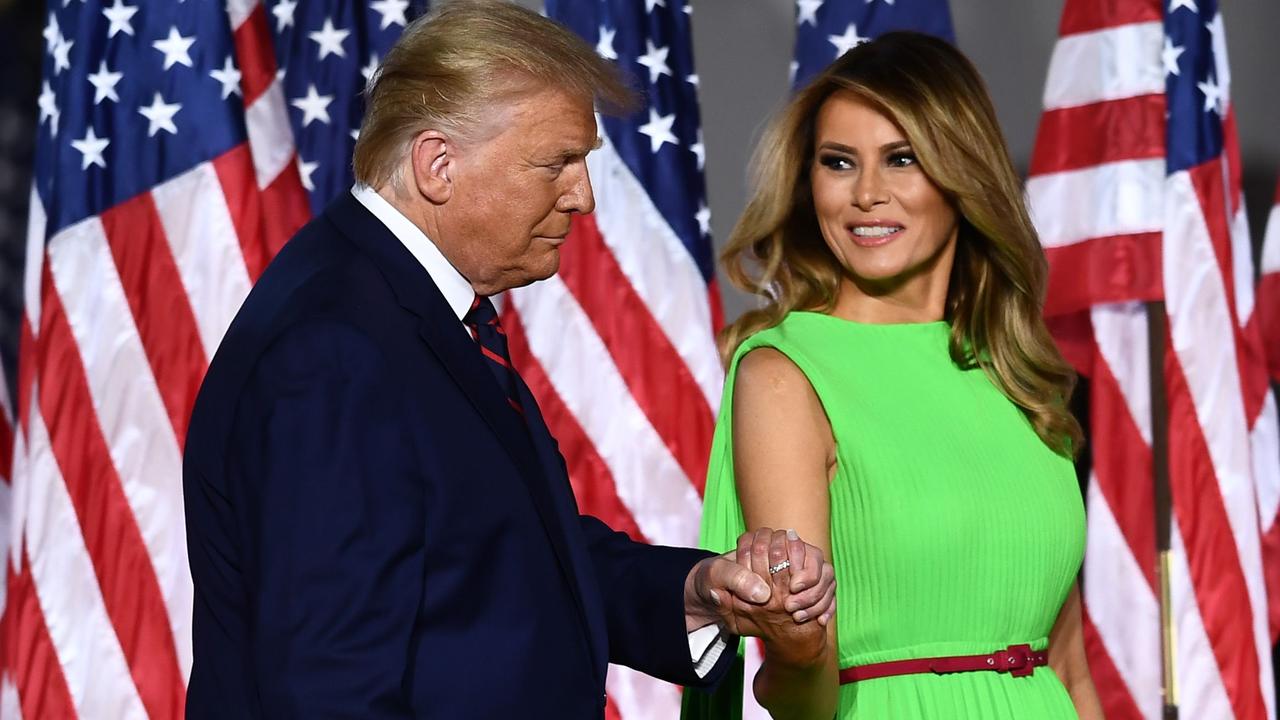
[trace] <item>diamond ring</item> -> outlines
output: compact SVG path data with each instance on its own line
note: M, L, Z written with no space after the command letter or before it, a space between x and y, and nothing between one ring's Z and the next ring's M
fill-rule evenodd
M780 572L785 569L789 568L791 564L790 564L789 560L784 560L779 563L768 568L768 572L772 575L776 574Z

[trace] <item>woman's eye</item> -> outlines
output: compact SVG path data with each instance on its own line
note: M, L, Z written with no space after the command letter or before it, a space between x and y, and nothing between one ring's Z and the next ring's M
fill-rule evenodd
M905 167L916 164L917 160L914 154L910 153L894 153L888 157L888 164L892 167Z
M851 168L853 164L848 158L837 155L824 155L819 158L820 164L824 167L836 170L843 170Z

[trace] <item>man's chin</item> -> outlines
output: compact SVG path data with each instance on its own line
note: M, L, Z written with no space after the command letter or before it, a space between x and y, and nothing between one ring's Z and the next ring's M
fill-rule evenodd
M537 269L532 275L532 282L548 279L558 272L561 258L559 247L551 247L543 258L541 258Z
M560 265L560 255L558 249L552 249L547 257L542 260L536 267L526 268L510 275L508 289L512 289L527 286L540 281L548 279L557 273Z

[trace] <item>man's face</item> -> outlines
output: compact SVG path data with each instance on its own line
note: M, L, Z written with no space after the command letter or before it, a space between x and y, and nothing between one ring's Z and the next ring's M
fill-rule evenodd
M591 99L551 88L531 92L495 111L492 121L498 129L491 137L457 148L456 160L451 167L452 195L441 209L435 242L479 294L489 295L550 277L559 267L559 248L569 232L572 214L593 212L594 202L585 155L597 145L597 130Z

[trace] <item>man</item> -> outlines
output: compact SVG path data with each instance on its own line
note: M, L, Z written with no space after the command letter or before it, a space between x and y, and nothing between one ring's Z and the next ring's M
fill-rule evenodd
M791 562L790 586L767 582L742 564L694 550L642 546L577 513L562 460L529 392L511 368L489 295L551 276L573 215L594 209L585 156L597 143L593 99L618 106L628 98L610 67L569 31L514 5L489 1L448 4L408 28L369 89L367 114L354 158L359 186L296 235L261 277L212 361L192 418L183 467L190 556L195 588L194 659L187 706L189 717L601 718L607 662L619 662L673 682L705 685L724 671L732 651L717 655L736 634L778 632L800 610L825 622L833 608L831 571L816 548L767 530L745 539L739 560L768 575Z

